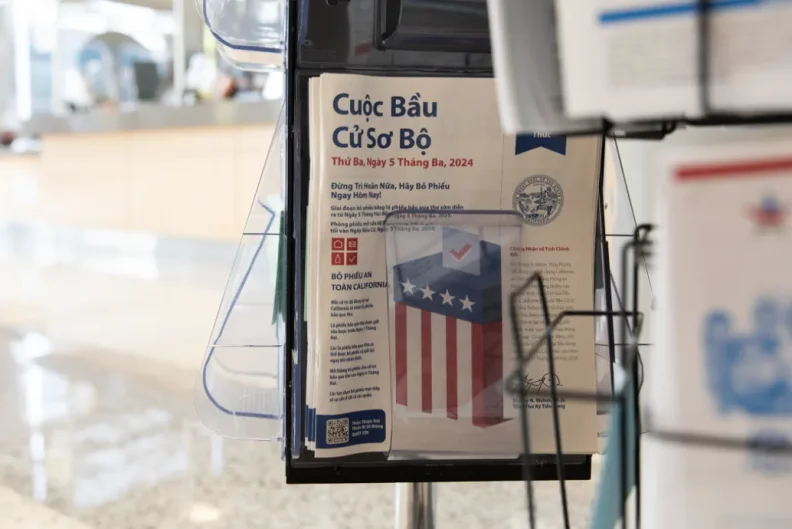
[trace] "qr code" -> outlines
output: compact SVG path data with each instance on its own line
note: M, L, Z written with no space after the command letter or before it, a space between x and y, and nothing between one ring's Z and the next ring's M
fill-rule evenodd
M343 444L349 441L349 418L342 418L340 419L331 419L326 422L326 434L327 444L330 445Z

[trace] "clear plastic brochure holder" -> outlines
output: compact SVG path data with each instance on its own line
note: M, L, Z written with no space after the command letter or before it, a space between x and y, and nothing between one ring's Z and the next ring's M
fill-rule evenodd
M278 441L282 439L284 399L282 376L284 367L283 274L284 236L281 229L284 206L283 161L284 157L285 129L281 112L251 209L195 387L195 404L198 415L209 429L225 437Z
M389 213L383 226L386 241L392 397L391 457L516 457L521 451L518 424L519 409L514 406L505 386L507 378L516 366L512 345L509 300L512 291L524 281L523 254L513 250L522 245L524 218L515 211L409 209Z
M215 39L218 52L230 63L241 70L263 72L283 69L284 58L287 2L283 0L195 0L206 26Z

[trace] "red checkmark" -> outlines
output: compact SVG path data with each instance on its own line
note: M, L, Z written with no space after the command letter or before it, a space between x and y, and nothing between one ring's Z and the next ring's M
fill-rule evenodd
M451 249L449 253L458 261L461 261L465 256L472 248L471 243L466 243L461 249L457 251L458 250Z

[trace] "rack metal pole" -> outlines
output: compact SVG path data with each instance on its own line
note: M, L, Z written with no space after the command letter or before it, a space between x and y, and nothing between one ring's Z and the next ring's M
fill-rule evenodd
M435 529L436 483L397 483L396 487L395 506L395 529Z

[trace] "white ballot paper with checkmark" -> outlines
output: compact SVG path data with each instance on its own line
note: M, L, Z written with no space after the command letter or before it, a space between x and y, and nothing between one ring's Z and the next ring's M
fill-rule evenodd
M602 145L600 137L504 136L499 122L494 80L470 78L409 78L324 74L310 82L311 164L310 228L308 269L308 399L305 425L307 446L320 458L382 452L393 457L514 456L522 452L519 413L529 407L532 453L555 453L549 368L545 349L520 373L531 393L525 399L511 394L506 385L516 366L508 297L535 272L542 272L552 316L566 309L590 310L593 306L596 205ZM596 386L593 319L564 320L553 335L557 390L594 393ZM597 451L597 417L594 403L562 400L558 405L564 453L591 454ZM535 285L517 303L518 326L527 351L545 330Z

